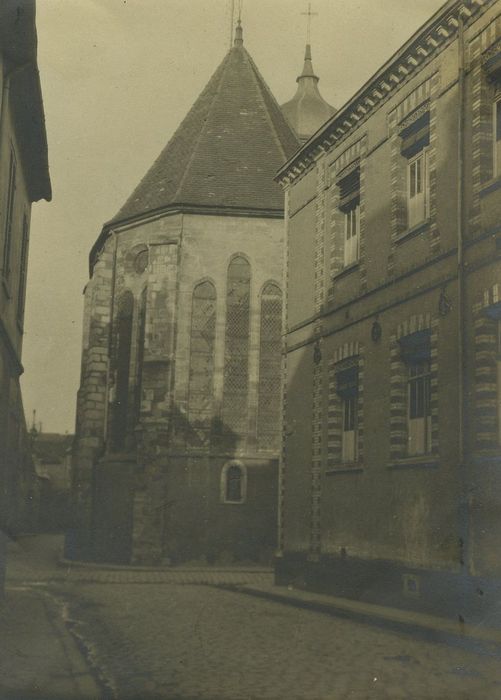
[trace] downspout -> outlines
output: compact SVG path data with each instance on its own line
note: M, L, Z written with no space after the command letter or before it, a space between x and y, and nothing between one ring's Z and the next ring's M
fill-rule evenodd
M465 317L465 281L464 258L464 235L465 217L464 196L465 192L464 183L464 165L465 143L464 131L465 117L465 99L464 20L460 14L458 29L458 152L457 180L458 182L457 197L457 270L458 298L457 320L458 342L458 372L457 376L458 386L458 463L460 478L459 539L461 573L466 575L470 572L469 551L469 501L468 468L465 462L466 452L466 400L464 371L465 361L466 336Z

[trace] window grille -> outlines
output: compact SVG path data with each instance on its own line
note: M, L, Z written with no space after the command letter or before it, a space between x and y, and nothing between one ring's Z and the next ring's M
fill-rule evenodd
M117 317L116 344L116 384L115 403L113 408L112 439L112 445L115 450L119 450L125 448L128 425L129 382L131 350L133 305L133 297L131 291L125 291L119 299Z
M281 341L282 319L282 293L278 285L269 282L263 290L261 301L260 336L260 350L258 400L258 420L257 424L258 442L259 447L263 449L278 449L280 432L281 375Z
M227 436L233 438L246 433L248 416L247 408L248 398L248 364L250 321L250 265L242 256L233 259L228 268L227 288L226 323L223 403L223 429Z
M193 292L190 351L189 388L189 401L188 412L190 428L189 433L189 442L194 446L206 446L210 444L211 424L213 416L213 390L216 314L216 291L213 284L207 281L196 286Z
M135 417L137 423L140 417L140 413L142 396L142 382L145 342L146 318L147 292L147 288L145 287L141 295L138 320L137 353L137 370L136 385L135 408Z

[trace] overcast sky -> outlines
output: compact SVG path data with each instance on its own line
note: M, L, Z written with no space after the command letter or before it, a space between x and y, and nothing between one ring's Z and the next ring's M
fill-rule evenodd
M102 226L119 209L177 127L229 49L231 0L37 0L38 54L46 116L53 202L33 205L23 362L25 367L23 390L25 410L29 423L34 408L44 431L72 432L79 379L83 292L88 273L88 253ZM441 0L314 0L311 36L313 62L324 98L338 108L443 4ZM306 28L304 0L243 0L244 43L280 104L288 100L295 93L295 80L302 67Z

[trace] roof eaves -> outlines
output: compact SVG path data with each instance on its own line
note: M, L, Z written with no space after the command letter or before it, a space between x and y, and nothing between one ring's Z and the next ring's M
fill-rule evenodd
M312 164L315 152L323 149L325 144L329 147L337 141L345 138L353 129L357 128L360 122L360 116L353 125L348 118L354 111L354 107L365 97L370 89L376 90L375 83L387 85L379 99L370 109L366 109L366 116L381 104L395 88L402 86L400 81L392 85L383 80L385 74L391 71L397 63L401 62L404 56L418 50L423 36L438 30L446 23L449 29L440 34L442 40L430 48L427 60L442 50L451 40L457 29L458 23L457 16L461 16L466 8L466 18L474 18L478 13L482 13L497 0L484 0L484 5L480 6L475 0L449 0L424 24L409 38L409 39L355 94L347 103L343 106L323 125L311 137L279 170L274 179L279 182L283 181L299 161ZM422 68L423 62L415 61L416 65L408 68L405 80L409 80L414 71ZM344 133L338 139L334 135L334 130L340 130ZM343 128L348 124L348 128Z
M248 207L213 205L204 205L185 203L174 203L163 207L120 220L111 220L104 225L89 254L89 276L92 277L93 271L97 256L103 247L107 239L114 231L118 233L120 229L124 229L165 216L171 216L177 214L193 214L213 216L231 216L238 217L279 219L284 217L284 208L268 209Z

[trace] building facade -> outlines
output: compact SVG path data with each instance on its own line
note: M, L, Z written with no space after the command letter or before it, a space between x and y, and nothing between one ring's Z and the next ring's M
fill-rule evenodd
M35 479L21 397L19 378L23 370L21 360L31 208L32 203L42 199L51 200L51 188L48 170L47 146L43 107L36 57L37 44L35 22L35 0L12 1L6 0L0 10L0 268L0 544L0 562L4 561L5 534L10 534L22 526L23 514L29 510L30 489Z
M238 25L234 45L168 144L115 219L106 225L91 254L91 278L86 288L81 384L78 397L73 476L75 526L67 539L67 556L107 561L164 564L193 560L211 562L270 561L276 545L276 514L280 428L280 382L284 244L283 195L273 176L300 144L243 44L242 30Z
M500 365L501 197L501 2L488 0L459 2L450 0L282 168L278 177L286 193L287 251L287 337L283 457L280 471L279 554L276 560L276 580L369 601L447 611L457 615L488 614L501 591L501 378Z

